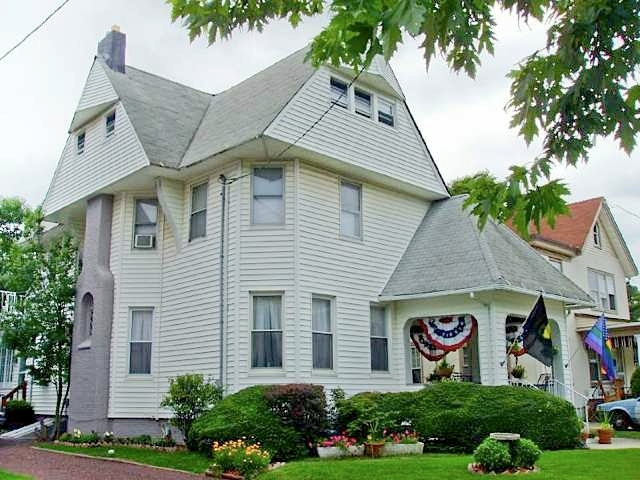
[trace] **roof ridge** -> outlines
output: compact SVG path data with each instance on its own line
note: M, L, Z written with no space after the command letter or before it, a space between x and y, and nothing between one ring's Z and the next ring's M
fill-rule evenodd
M592 202L596 200L600 200L600 201L604 200L604 197L602 196L598 196L600 197L595 197L578 201L567 204L568 207L575 206L573 205L578 205L589 202Z

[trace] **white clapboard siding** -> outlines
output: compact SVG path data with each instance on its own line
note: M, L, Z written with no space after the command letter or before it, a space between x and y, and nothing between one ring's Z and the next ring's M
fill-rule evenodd
M390 373L372 373L370 367L370 304L375 302L426 212L429 204L423 200L368 184L362 184L363 240L357 241L340 238L339 230L340 214L340 177L302 163L300 178L299 211L299 260L299 298L298 327L299 362L307 375L312 372L311 323L311 298L313 294L333 296L335 300L335 373L337 380L353 389L393 389L406 384L397 362L390 358ZM313 372L308 380L324 382L323 375L327 372ZM397 343L396 330L390 329L390 348Z
M396 127L390 127L368 118L363 117L338 106L334 106L318 124L297 142L298 146L335 158L362 168L391 177L440 195L447 195L443 183L403 101L396 98ZM266 131L269 136L289 142L297 140L326 110L330 104L330 94L329 89L331 72L326 68L320 68L295 96Z
M111 355L109 416L113 417L146 416L157 409L155 378L157 367L157 356L154 348L158 340L158 323L161 317L161 263L162 237L158 235L155 249L132 249L135 200L139 198L153 198L156 193L152 191L120 193L114 199L112 225L111 268L115 283ZM132 307L150 307L154 309L152 347L152 375L139 375L129 374L129 345L130 311ZM162 231L162 220L158 226L158 232Z
M49 215L84 198L95 194L103 188L148 165L149 162L122 104L118 103L115 108L116 112L115 132L107 138L104 115L99 117L86 126L84 153L78 154L76 146L77 139L75 134L69 135L44 203L45 214Z
M109 102L117 100L118 96L109 79L105 72L103 64L98 61L94 61L86 82L80 99L76 111L79 111L105 104Z

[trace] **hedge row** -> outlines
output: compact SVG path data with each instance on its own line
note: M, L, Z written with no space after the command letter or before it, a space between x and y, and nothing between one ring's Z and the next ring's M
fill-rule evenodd
M431 450L472 452L491 432L513 432L532 440L543 449L561 449L577 447L581 424L572 405L568 402L541 391L515 387L491 387L468 383L444 382L413 392L391 393L363 393L337 401L332 429L339 431L348 430L350 434L362 440L366 437L368 421L374 417L381 418L389 431L400 431L410 425ZM289 385L251 387L225 398L192 426L193 438L207 451L212 443L243 438L259 442L278 460L288 460L308 455L314 443L328 433L327 416L324 391L320 386L295 384Z

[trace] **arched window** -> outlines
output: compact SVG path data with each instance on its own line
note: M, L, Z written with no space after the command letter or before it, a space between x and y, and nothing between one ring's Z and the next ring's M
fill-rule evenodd
M593 227L593 237L594 245L598 247L602 247L600 228L598 223L595 223Z
M82 299L81 310L82 336L84 340L88 340L92 336L93 330L94 304L93 297L90 293L86 293Z

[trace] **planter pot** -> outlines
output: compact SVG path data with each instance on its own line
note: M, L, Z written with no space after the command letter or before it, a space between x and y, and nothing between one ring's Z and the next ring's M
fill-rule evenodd
M453 367L444 368L442 367L438 367L435 372L438 377L443 378L450 378L453 372Z
M365 456L376 457L381 457L385 444L384 442L369 442L364 444L364 452Z
M599 429L598 432L598 443L603 444L610 444L613 436L613 430L607 430Z
M364 453L364 445L355 445L348 447L346 449L338 447L317 447L318 456L321 458L336 458L348 456L362 456Z
M425 443L419 442L412 444L390 443L385 443L384 448L382 454L383 456L406 455L410 455L423 454L424 444Z

